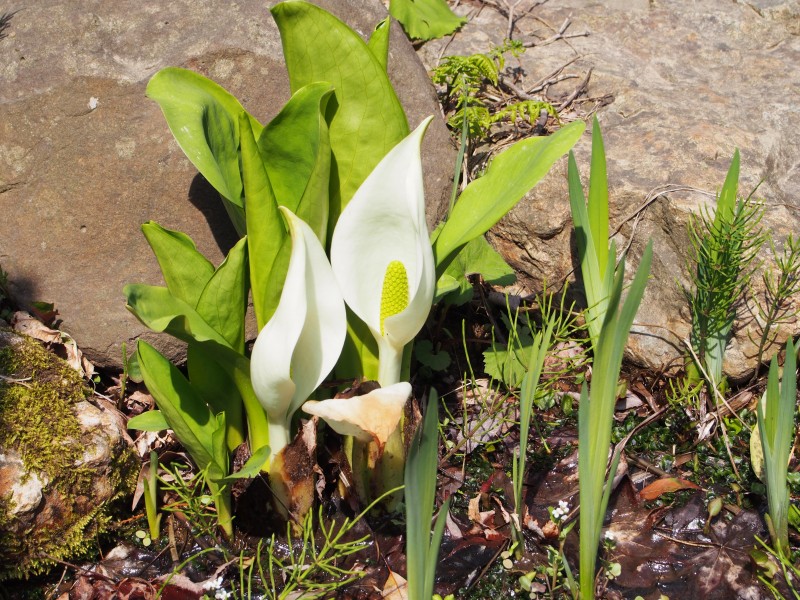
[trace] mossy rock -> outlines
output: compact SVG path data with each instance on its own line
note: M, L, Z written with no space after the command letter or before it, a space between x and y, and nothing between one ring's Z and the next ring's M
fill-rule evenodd
M136 481L138 462L126 439L124 425L110 407L98 406L89 401L91 392L82 379L67 363L32 339L8 330L0 330L0 479L0 580L25 577L46 571L59 560L74 559L89 551L96 536L108 523L110 502L131 493Z

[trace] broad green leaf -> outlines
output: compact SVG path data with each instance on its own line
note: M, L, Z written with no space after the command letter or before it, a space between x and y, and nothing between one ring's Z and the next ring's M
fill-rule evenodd
M473 296L473 287L467 277L479 273L485 282L494 285L511 285L516 279L514 271L488 242L484 236L479 236L464 246L447 268L442 277L451 276L457 283L459 289L442 298L447 304L461 305L470 301Z
M270 455L270 446L263 446L256 450L242 467L240 470L225 477L218 481L218 483L230 483L240 479L249 479L258 476L265 465Z
M204 288L214 273L214 266L197 249L191 238L182 232L169 230L152 221L142 224L142 230L158 261L168 289L172 295L192 306L196 305Z
M196 343L188 343L187 367L189 379L193 387L204 400L215 415L225 411L228 431L227 436L228 449L232 451L244 441L245 435L242 398L230 374L229 368L219 362L217 357L207 351L207 346Z
M593 121L592 142L592 150L590 172L590 181L588 197L588 218L600 273L605 273L608 263L609 203L606 166L606 160L603 140L598 121L596 115Z
M324 117L328 102L334 91L330 84L317 81L299 89L274 119L266 125L257 142L275 198L279 206L285 206L309 225L324 247L326 243L329 206L329 187L331 156L328 127Z
M150 410L130 418L127 423L127 429L153 432L159 432L170 428L163 414L160 410Z
M245 341L245 316L248 298L248 269L247 237L243 237L230 251L225 259L217 269L206 285L196 305L197 312L207 324L219 333L233 349L243 354Z
M327 81L335 87L335 101L329 102L327 115L330 127L330 143L335 161L331 176L330 200L331 204L328 229L330 235L340 213L356 190L385 154L409 133L404 112L387 76L384 66L358 34L332 15L312 4L298 1L285 1L270 9L279 29L292 92L314 82Z
M392 16L399 21L410 38L424 40L436 39L452 33L466 23L466 19L455 15L444 0L391 0L389 9Z
M568 151L579 139L585 127L583 123L576 121L562 128L551 136L528 138L516 143L493 160L484 176L470 183L461 195L444 227L434 243L434 252L439 276L444 271L459 249L472 240L486 232L516 205L547 173L555 162Z
M368 47L381 65L386 70L388 66L388 58L390 34L391 19L387 17L377 24L368 42Z
M216 83L192 71L178 68L166 68L155 74L148 84L146 92L149 97L159 103L173 135L188 158L206 179L226 200L225 207L237 231L241 234L245 232L243 190L239 166L239 134L238 117L244 110L238 100ZM262 128L256 119L248 115L254 134L259 137Z
M246 208L248 219L247 233L248 237L250 280L257 323L259 331L271 317L279 301L287 269L291 246L290 236L278 209L278 204L260 151L247 119L241 114L240 119L242 168L245 192L249 199Z
M155 332L165 332L177 338L187 342L196 341L211 341L230 349L227 340L201 317L194 308L171 295L168 289L163 287L140 284L127 284L123 290L127 300L127 307L142 323Z
M213 461L212 436L217 427L217 422L209 409L180 371L154 348L140 339L137 348L141 368L145 383L170 427L174 431L177 438L186 449L199 468L203 469Z

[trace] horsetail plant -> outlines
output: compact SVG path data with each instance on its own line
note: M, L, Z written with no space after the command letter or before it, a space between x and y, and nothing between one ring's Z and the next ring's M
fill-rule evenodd
M625 268L624 256L620 262L615 275L611 269L607 270L603 285L610 290L605 315L595 348L591 389L587 390L586 382L582 386L579 410L580 549L579 554L581 600L593 600L595 590L595 568L603 521L609 500L613 478L619 458L618 453L613 457L608 478L606 473L618 379L627 338L646 286L652 257L652 241L642 255L638 270L630 286L624 303L620 306ZM612 242L611 253L615 247Z
M762 279L764 286L764 304L757 303L756 308L759 318L762 323L762 332L758 344L756 364L760 365L764 353L775 341L777 333L773 333L774 327L788 322L798 314L798 309L792 306L792 299L800 290L800 239L789 234L784 242L782 254L776 249L774 241L770 240L771 250L776 267L775 271L768 270L763 274ZM753 381L758 376L758 369L753 374Z
M756 256L766 237L759 227L764 208L746 199L737 199L740 158L736 149L724 183L717 198L716 211L712 219L708 211L702 211L689 222L689 235L692 246L692 259L697 268L691 276L695 293L686 292L692 316L691 345L703 368L696 364L696 371L705 371L710 389L719 388L723 380L723 365L724 353L730 339L738 305L746 293Z
M788 526L790 501L787 483L787 471L794 433L794 415L796 403L796 349L791 339L787 340L782 382L779 384L777 358L773 357L771 361L766 391L757 406L758 427L764 458L764 468L769 509L767 522L773 543L779 555L788 557L790 550L788 538Z

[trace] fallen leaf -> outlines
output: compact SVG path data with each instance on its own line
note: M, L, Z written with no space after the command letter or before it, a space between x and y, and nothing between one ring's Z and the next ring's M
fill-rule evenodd
M389 570L389 574L383 589L381 597L391 600L408 600L408 590L407 581L401 576L393 571Z
M690 489L701 490L700 486L690 481L680 478L672 477L659 479L648 485L639 492L640 498L644 500L653 500L664 494L685 489Z

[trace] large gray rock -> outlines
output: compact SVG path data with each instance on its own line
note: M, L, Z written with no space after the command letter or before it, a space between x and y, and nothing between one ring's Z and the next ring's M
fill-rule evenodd
M185 231L212 262L219 264L235 236L214 191L202 180L173 140L158 106L143 95L146 83L157 70L169 66L188 67L214 79L240 99L245 107L264 123L273 117L290 96L278 32L268 10L276 1L215 2L211 0L178 0L171 2L95 1L76 3L42 0L20 6L0 43L0 209L6 217L0 221L0 265L9 272L14 295L24 303L36 300L55 302L67 330L90 358L102 365L120 365L122 342L152 337L125 309L122 287L127 282L161 283L160 271L138 227L150 218L169 228ZM412 125L439 111L435 94L410 44L395 24L390 47L390 74ZM431 127L424 143L430 223L446 208L452 151L444 124L438 119ZM318 2L366 36L387 13L378 0L322 0ZM168 346L167 336L159 336L157 344L175 359L182 353L179 345ZM88 104L93 97L98 105L92 110Z
M563 73L577 76L549 87L550 98L558 104L593 68L586 99L564 118L580 118L596 106L606 144L613 230L623 226L616 238L618 249L630 245L631 266L635 268L648 238L654 241L652 276L629 343L630 358L656 369L681 361L690 329L688 308L681 287L689 284L686 267L689 246L685 228L689 215L710 202L723 182L735 147L742 151L741 194L746 195L763 179L757 194L767 205L763 222L780 246L787 234L800 231L800 148L796 133L800 124L800 4L795 0L728 1L696 0L589 2L582 0L552 0L516 21L515 39L547 41L569 16L573 21L566 34L590 33L529 49L520 59L526 77L519 87L529 86L563 66ZM493 242L521 274L522 282L538 291L546 280L551 288L572 277L575 261L566 179L565 160L494 231ZM447 55L486 52L490 43L500 44L507 28L507 19L486 6L447 47ZM750 324L739 330L727 353L726 373L738 379L753 370L755 347L750 338L759 339L761 330L748 314L743 315ZM591 142L587 133L574 150L584 178L588 173ZM436 62L442 42L425 46L421 56L430 67ZM637 226L631 217L649 196L664 191L641 212ZM796 322L781 328L779 341L798 331ZM763 291L756 276L755 297ZM520 4L515 14L523 15L525 7Z

